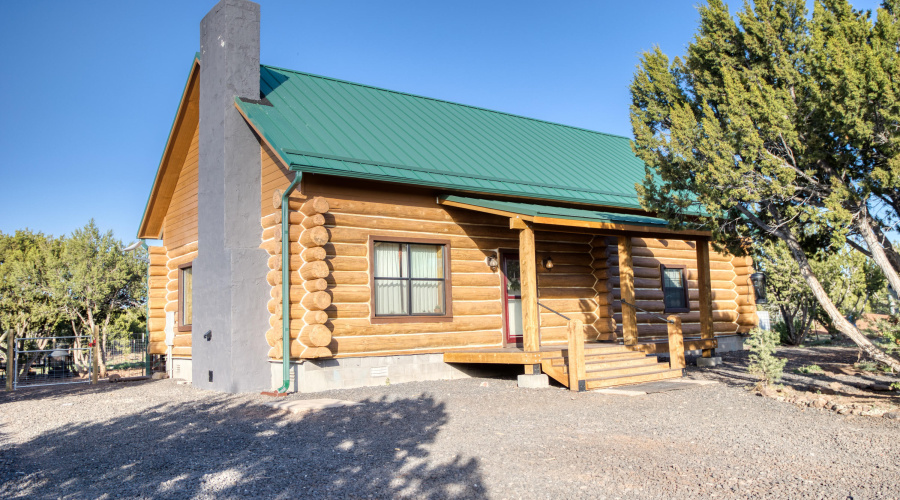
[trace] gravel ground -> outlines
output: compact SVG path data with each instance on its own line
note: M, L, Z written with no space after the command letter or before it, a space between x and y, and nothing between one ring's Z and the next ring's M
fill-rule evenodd
M799 407L754 395L736 384L721 383L637 397L571 392L561 389L519 390L509 378L416 383L290 396L294 399L330 398L357 401L360 405L301 415L275 411L261 404L272 400L258 395L225 395L199 390L170 380L47 389L30 389L0 396L0 498L234 497L309 498L676 498L717 497L816 498L900 498L900 420L862 417ZM715 372L692 370L690 378L723 377Z
M882 372L870 372L858 370L853 365L859 360L859 349L855 347L838 346L816 347L783 347L778 349L777 356L788 360L780 384L788 388L787 397L796 396L804 400L821 398L840 411L877 414L896 411L900 408L900 391L890 389L892 383L900 382L900 377ZM723 354L724 366L705 372L709 378L738 387L753 385L756 381L747 372L749 351L737 351ZM798 368L815 364L823 369L820 373L799 373Z

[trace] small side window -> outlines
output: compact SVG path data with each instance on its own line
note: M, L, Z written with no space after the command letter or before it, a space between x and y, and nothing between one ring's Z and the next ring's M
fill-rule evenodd
M178 316L178 331L191 331L192 327L192 263L179 266L179 283L178 287L179 293Z
M665 309L665 313L680 312L689 312L689 303L688 290L684 266L669 266L661 265L660 270Z

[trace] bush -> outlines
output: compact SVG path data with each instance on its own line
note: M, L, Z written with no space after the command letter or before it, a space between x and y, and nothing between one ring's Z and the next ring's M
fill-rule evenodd
M824 370L819 366L815 364L807 365L799 367L795 372L802 374L819 374L824 373Z
M758 386L763 387L773 384L781 379L786 360L774 356L779 340L779 335L777 331L757 329L752 330L746 343L750 351L749 373L756 375L759 380Z

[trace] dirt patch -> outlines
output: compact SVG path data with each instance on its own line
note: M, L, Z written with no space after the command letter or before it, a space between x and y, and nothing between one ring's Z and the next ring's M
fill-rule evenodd
M900 392L892 388L892 384L900 382L900 377L880 371L869 371L858 368L860 359L859 348L844 346L819 346L815 347L784 347L779 349L775 356L787 359L783 378L779 387L763 391L758 394L801 406L834 411L842 415L848 414L880 417L900 410ZM724 365L704 371L707 377L735 386L750 388L757 382L747 371L749 360L749 351L738 351L722 354ZM819 367L818 371L810 367Z

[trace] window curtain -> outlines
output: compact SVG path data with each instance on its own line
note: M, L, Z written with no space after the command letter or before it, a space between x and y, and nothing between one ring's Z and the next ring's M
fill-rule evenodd
M416 245L409 245L411 277L416 278L443 278L443 247L435 245ZM444 300L443 296L444 288L443 281L428 281L417 279L412 281L412 293L411 302L413 314L444 314Z
M408 289L409 281L405 279L375 279L375 315L408 315ZM400 243L376 242L374 246L375 266L375 278L408 278L406 246Z

